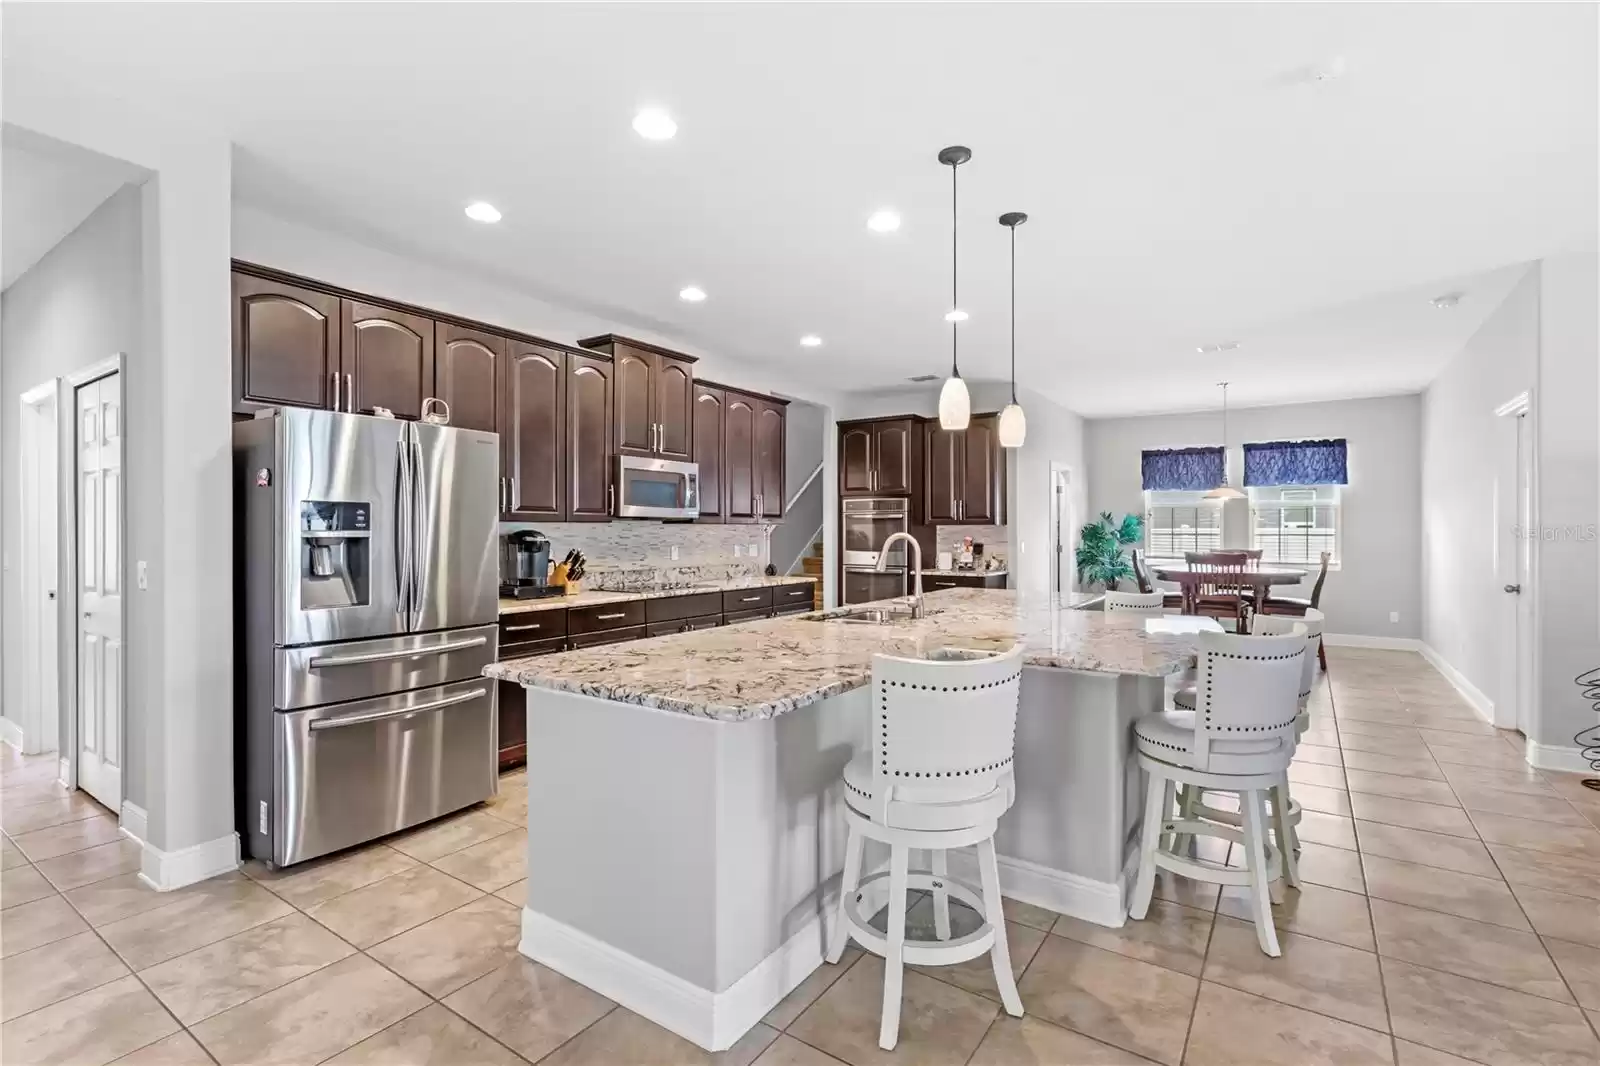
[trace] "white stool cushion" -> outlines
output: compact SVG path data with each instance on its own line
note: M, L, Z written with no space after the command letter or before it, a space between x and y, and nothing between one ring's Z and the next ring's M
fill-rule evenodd
M1196 688L1191 685L1179 689L1174 695L1173 702L1175 707L1182 710L1194 711L1197 705Z
M1154 759L1181 767L1194 768L1195 711L1177 710L1141 716L1135 723L1136 744L1140 752ZM1213 737L1209 771L1222 774L1254 774L1286 769L1292 755L1292 748L1278 737L1268 739L1219 740Z
M929 830L967 829L998 818L1010 807L1014 792L1011 775L1005 774L994 787L978 791L959 782L896 783L885 824L898 828ZM872 820L879 820L883 809L875 800L871 755L862 751L847 765L844 772L846 802L856 812Z

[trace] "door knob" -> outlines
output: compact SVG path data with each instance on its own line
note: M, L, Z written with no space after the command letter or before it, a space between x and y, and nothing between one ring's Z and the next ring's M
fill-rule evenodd
M1508 584L1504 586L1504 591L1507 593L1520 593L1522 589L1520 584Z

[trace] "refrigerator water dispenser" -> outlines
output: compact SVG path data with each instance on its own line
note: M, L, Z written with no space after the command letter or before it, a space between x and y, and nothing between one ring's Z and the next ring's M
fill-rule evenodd
M370 506L366 503L306 501L301 503L300 600L305 609L331 609L365 605L370 602Z

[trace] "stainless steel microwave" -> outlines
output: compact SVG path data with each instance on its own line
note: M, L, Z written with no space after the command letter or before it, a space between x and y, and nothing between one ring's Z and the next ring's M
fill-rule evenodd
M615 484L615 516L626 518L691 519L699 517L699 472L697 463L627 455L618 455Z

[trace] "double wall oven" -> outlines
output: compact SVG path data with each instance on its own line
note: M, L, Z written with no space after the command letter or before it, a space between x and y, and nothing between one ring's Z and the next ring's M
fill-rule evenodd
M900 541L889 549L883 572L876 570L886 541L894 532L910 532L910 501L905 498L849 498L841 500L841 534L843 573L842 603L852 604L905 595L907 587L907 555L904 542Z

